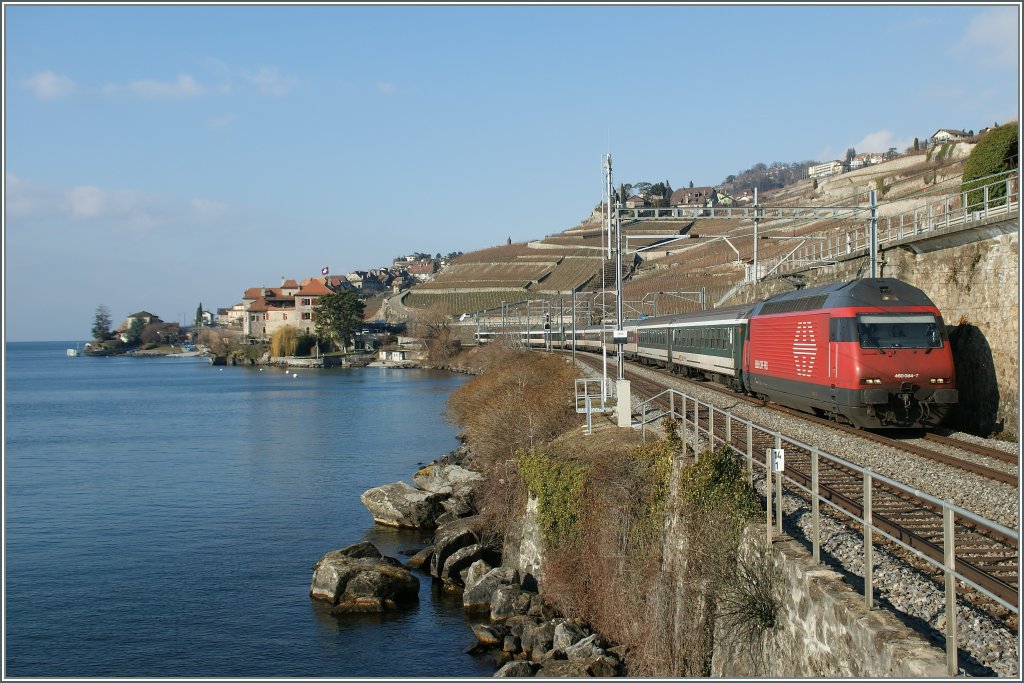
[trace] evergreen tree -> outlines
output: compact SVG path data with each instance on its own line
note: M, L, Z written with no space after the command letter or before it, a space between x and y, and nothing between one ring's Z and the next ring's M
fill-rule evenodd
M110 310L104 305L99 305L96 310L94 321L91 332L94 339L100 341L105 341L111 338L111 334L112 320Z
M200 326L203 322L203 308L201 302L200 302L197 308L195 316L195 322L194 320L196 326Z
M313 308L313 314L315 322L315 330L318 337L340 345L342 349L348 348L352 343L356 331L363 323L365 305L355 292L350 291L327 295L319 298Z
M920 147L919 139L915 136L913 143L913 149L915 152L919 151Z
M126 332L126 340L129 345L138 344L141 338L144 325L141 319L133 317Z

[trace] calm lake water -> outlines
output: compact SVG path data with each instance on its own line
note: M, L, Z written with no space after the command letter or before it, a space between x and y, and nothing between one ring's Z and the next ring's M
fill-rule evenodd
M489 658L463 654L474 639L460 600L442 595L422 573L419 605L398 615L337 619L308 597L313 563L328 551L369 539L386 554L426 545L428 536L375 526L358 497L367 488L409 478L419 466L453 449L458 443L442 415L448 394L468 379L458 374L415 370L360 369L300 370L295 378L279 368L213 367L200 358L65 357L66 342L6 343L5 505L6 675L23 677L490 677L496 669Z

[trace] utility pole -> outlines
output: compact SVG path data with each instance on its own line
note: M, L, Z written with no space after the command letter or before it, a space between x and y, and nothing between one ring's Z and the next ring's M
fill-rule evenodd
M613 335L617 349L617 380L623 380L624 360L623 346L625 339L625 333L622 326L622 264L621 241L621 223L618 213L619 203L617 200L616 205L615 237L616 243L615 255L616 265L616 328Z
M877 214L876 191L872 188L869 192L870 214L870 275L872 279L877 278Z
M605 196L607 209L605 219L607 238L607 252L606 259L612 258L611 239L611 215L613 187L612 181L611 158L610 153L604 158L605 182Z
M572 291L572 344L571 348L572 358L575 367L576 355L576 299L577 291L574 287Z
M754 204L753 233L753 281L755 284L758 280L758 238L759 216L760 211L758 203L757 190L757 186L754 189Z

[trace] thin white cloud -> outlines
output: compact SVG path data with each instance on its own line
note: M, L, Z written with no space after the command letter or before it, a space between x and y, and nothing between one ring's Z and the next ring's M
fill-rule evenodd
M219 60L210 58L204 61L208 79L206 83L189 74L183 73L173 80L141 79L125 83L110 82L100 87L86 88L80 87L69 78L55 74L50 71L42 71L22 81L22 86L42 99L54 99L84 92L110 97L126 95L147 99L182 99L199 97L211 93L228 96L240 93L252 87L262 94L272 96L285 96L300 83L296 78L283 73L275 67L263 67L250 71L234 69ZM214 127L221 127L230 123L229 119L222 117L209 122Z
M146 79L132 82L126 87L130 92L138 96L146 98L168 98L172 99L199 96L205 91L204 87L188 74L181 74L176 81L166 82Z
M22 81L23 87L28 88L37 98L45 100L53 100L73 94L77 89L76 85L70 78L56 74L46 69Z
M172 226L176 235L209 235L212 228L220 236L237 234L247 220L233 205L212 199L197 197L188 199L131 189L109 188L86 184L70 187L57 187L26 182L12 173L5 173L5 212L7 234L18 239L35 240L39 243L59 242L71 232L77 234L84 229L96 241L120 238L147 239L158 236Z
M78 218L94 218L103 214L105 210L106 198L105 194L100 188L93 186L80 186L71 189L67 194L67 199L69 203L71 214Z
M88 184L63 189L27 183L8 173L5 178L5 188L7 192L7 217L25 220L17 224L33 231L46 230L45 226L68 219L74 223L87 223L118 234L144 234L156 226L173 223L185 210L167 198L132 190L111 190Z
M9 219L14 216L20 216L29 215L37 211L45 198L37 189L21 181L14 175L10 173L5 173L5 200L4 205L5 217Z
M1019 35L1019 7L992 7L981 12L969 21L960 40L956 42L950 50L953 55L973 59L988 66L1016 67L1018 63Z
M202 220L212 220L223 216L228 209L228 205L224 203L200 198L193 198L191 201L192 208L196 216Z
M208 119L207 124L210 128L219 129L227 128L233 124L237 117L233 114L226 114Z
M899 151L903 150L912 145L913 138L897 138L893 132L888 130L882 130L869 133L852 146L858 153L883 152L894 147Z
M387 94L392 94L398 91L394 84L386 82L379 82L376 86L377 90L382 93Z
M297 84L295 79L280 72L277 68L262 67L253 72L243 72L243 78L256 87L263 94L275 96L283 96L289 93Z

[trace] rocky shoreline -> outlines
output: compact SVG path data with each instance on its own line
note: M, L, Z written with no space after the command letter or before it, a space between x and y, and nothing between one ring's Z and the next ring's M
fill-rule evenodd
M465 444L420 469L412 477L415 487L401 481L367 490L360 498L378 524L409 528L434 530L433 543L417 551L404 563L383 555L367 541L326 553L314 566L310 597L332 603L332 613L338 616L358 612L380 612L404 609L414 602L419 586L418 573L441 585L447 593L460 594L466 615L487 616L489 621L472 626L476 641L467 648L466 653L493 653L497 677L579 677L627 675L624 648L611 646L582 622L563 617L543 600L534 577L502 562L501 540L485 528L478 514L477 489L484 476L472 469L470 450Z

